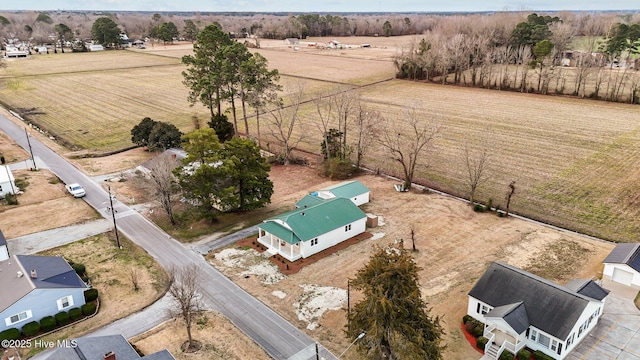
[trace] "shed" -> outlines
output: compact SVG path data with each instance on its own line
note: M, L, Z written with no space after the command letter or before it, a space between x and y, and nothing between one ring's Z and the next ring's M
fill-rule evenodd
M640 288L640 243L621 243L617 245L603 261L604 266L603 277L617 283L636 288Z
M89 46L89 50L92 51L103 51L104 49L104 47L102 45L98 44L92 44Z

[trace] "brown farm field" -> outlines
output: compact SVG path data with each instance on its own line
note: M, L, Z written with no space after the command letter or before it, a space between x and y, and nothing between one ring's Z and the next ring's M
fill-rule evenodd
M637 106L565 97L546 96L394 80L383 81L393 75L392 54L413 41L413 37L391 38L353 38L337 39L343 43L354 44L370 43L372 48L327 50L306 46L310 42L324 43L330 39L308 39L300 44L298 52L281 41L261 40L262 52L283 75L284 93L288 93L296 81L304 82L308 99L320 92L339 86L352 88L370 108L397 122L397 129L404 129L402 122L409 108L414 108L420 116L441 123L441 130L432 150L424 155L415 180L422 184L466 197L465 172L462 157L464 143L472 149L491 147L490 180L477 191L477 200L504 207L509 182L516 181L516 190L510 210L523 215L614 241L640 241L640 185L636 180L640 171L640 129ZM1 71L0 99L11 108L19 111L77 149L98 153L130 146L130 129L145 116L161 121L172 122L185 132L193 128L192 117L196 116L205 123L209 111L200 105L190 107L186 100L187 90L182 84L180 57L190 52L191 44L177 44L132 51L115 51L96 54L54 54L35 56L25 61L12 61ZM306 103L300 113L306 124L296 131L306 136L300 147L317 154L321 140L314 103ZM365 157L365 166L393 175L400 175L399 169L380 148L374 146ZM262 119L263 144L277 145L267 134L264 115ZM251 119L250 134L256 134L255 122Z

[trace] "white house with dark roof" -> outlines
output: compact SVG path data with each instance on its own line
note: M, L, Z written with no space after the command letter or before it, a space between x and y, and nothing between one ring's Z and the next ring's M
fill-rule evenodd
M604 264L603 277L615 282L640 289L640 243L619 243L604 260Z
M79 277L64 258L57 256L45 256L13 255L8 259L0 262L0 332L12 328L21 329L24 324L33 321L39 321L46 316L53 316L59 312L82 306L85 302L84 295L87 286Z
M572 349L585 338L588 333L594 328L602 314L606 296L610 293L591 280L577 280L562 286L510 265L494 262L487 269L468 294L468 315L486 324L483 336L489 339L485 354L497 359L505 349L515 354L524 347L534 350L539 350L556 359L565 359Z
M37 355L33 358L40 360L176 360L167 349L143 356L140 356L127 340L120 334L117 335L112 335L92 337L85 337L74 339L70 341L71 346L55 348Z

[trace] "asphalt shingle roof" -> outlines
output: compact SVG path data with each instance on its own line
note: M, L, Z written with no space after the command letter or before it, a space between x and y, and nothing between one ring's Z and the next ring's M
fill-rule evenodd
M87 287L64 258L57 256L44 256L16 255L16 257L22 265L25 270L25 276L29 277L36 288L56 288L79 287ZM30 275L31 270L36 270L37 278L31 278Z
M604 260L603 263L611 263L624 264L628 265L636 271L640 272L640 243L621 243L616 245L616 246L611 252Z
M491 317L504 319L518 334L522 334L530 325L527 315L526 309L523 302L522 301L515 303L502 306L496 307L486 314L485 317L491 318Z
M112 352L115 354L117 360L175 360L171 353L165 350L141 357L121 334L112 335L93 337L85 337L74 339L77 343L77 347L62 347L56 348L42 354L42 360L102 360L105 354Z
M469 295L493 307L498 307L523 301L527 317L531 325L559 339L566 339L581 314L589 302L595 300L535 275L509 265L494 262L488 268L471 290Z
M0 231L0 246L7 245L7 242L1 230Z
M578 280L572 280L565 286L569 289L580 294L600 301L606 297L609 293L609 290L604 289L592 280L588 279L582 279Z

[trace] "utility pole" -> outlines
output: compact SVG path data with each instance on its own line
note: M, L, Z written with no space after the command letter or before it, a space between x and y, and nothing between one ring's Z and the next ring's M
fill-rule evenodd
M119 249L122 249L122 247L119 240L119 236L116 222L115 213L115 209L114 209L112 196L110 190L110 185L107 185L108 189L110 207L113 221L115 234L117 245Z
M36 171L37 171L37 167L35 161L32 148L30 141L29 135L27 130L25 127L25 133L27 140L31 157L33 164L33 170Z

